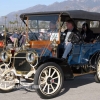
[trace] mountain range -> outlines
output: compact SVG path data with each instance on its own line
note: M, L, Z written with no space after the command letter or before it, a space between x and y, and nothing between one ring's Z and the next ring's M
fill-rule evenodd
M30 7L26 9L14 12L12 12L6 15L7 16L7 20L11 21L16 20L15 17L16 19L15 15L17 14L18 16L23 13L39 12L50 11L61 11L65 10L63 11L68 10L83 10L93 12L100 12L100 0L66 0L62 2L56 2L47 6L48 5L41 5L41 4L33 6L34 7ZM2 23L2 17L0 17L0 23Z

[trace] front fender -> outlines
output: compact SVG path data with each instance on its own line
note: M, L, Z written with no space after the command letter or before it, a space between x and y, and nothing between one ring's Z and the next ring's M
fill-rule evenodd
M60 58L56 58L52 57L53 58L49 58L44 61L44 63L49 62L54 62L58 64L64 63L63 62Z
M42 64L50 62L53 62L59 65L61 68L64 74L65 78L68 78L73 77L73 73L71 68L69 64L68 66L67 59L66 62L62 60L59 58L49 58L45 60L40 64L39 65L38 67Z

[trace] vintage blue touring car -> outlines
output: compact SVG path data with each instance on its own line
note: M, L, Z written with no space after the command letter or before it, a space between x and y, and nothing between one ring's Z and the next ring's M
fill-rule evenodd
M26 27L26 32L29 34L26 34L26 43L22 45L19 48L18 46L14 47L13 54L9 51L11 50L6 49L1 52L1 59L4 63L0 66L6 66L5 70L3 72L2 70L0 85L0 89L4 91L12 90L16 83L18 83L24 86L26 86L24 82L20 79L22 78L25 79L28 83L29 87L26 88L27 90L32 91L32 87L33 85L36 90L36 91L41 98L47 98L49 99L54 97L58 95L60 92L62 88L64 81L64 79L70 78L74 78L74 73L76 73L80 72L81 74L93 72L96 72L95 77L96 82L100 82L100 34L99 36L100 30L100 13L90 12L79 10L74 10L70 11L59 11L47 12L29 13L21 14L21 18L24 23L25 23ZM94 34L94 42L88 43L84 42L80 37L80 39L74 36L76 35L74 35L69 38L77 38L73 41L71 41L73 44L72 49L68 56L66 61L63 61L61 58L63 54L64 50L64 48L62 45L62 39L61 34L64 34L64 30L68 29L67 28L66 26L66 22L69 18L73 19L79 31L83 30L82 29L82 24L86 22L90 27ZM50 32L50 28L52 27L51 20L53 23L56 22L56 27L55 31ZM7 84L5 85L3 87L3 84ZM6 83L9 82L10 84Z

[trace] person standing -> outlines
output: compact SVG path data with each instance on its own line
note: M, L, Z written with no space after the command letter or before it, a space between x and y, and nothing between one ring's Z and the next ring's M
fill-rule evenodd
M22 32L20 38L18 40L19 47L20 47L25 44L26 40L26 32Z
M11 36L10 37L11 41L14 43L14 47L17 47L18 45L18 40L20 37L20 35L17 30L16 30L14 34Z

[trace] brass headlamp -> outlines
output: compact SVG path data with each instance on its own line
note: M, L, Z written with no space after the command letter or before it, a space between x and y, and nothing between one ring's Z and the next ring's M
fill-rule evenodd
M53 51L56 51L58 45L56 40L55 38L52 42L52 47Z
M34 52L30 51L26 53L26 59L29 63L34 64L35 62L38 58L37 54Z
M0 59L4 62L8 62L10 59L12 55L10 52L2 51L0 55Z

